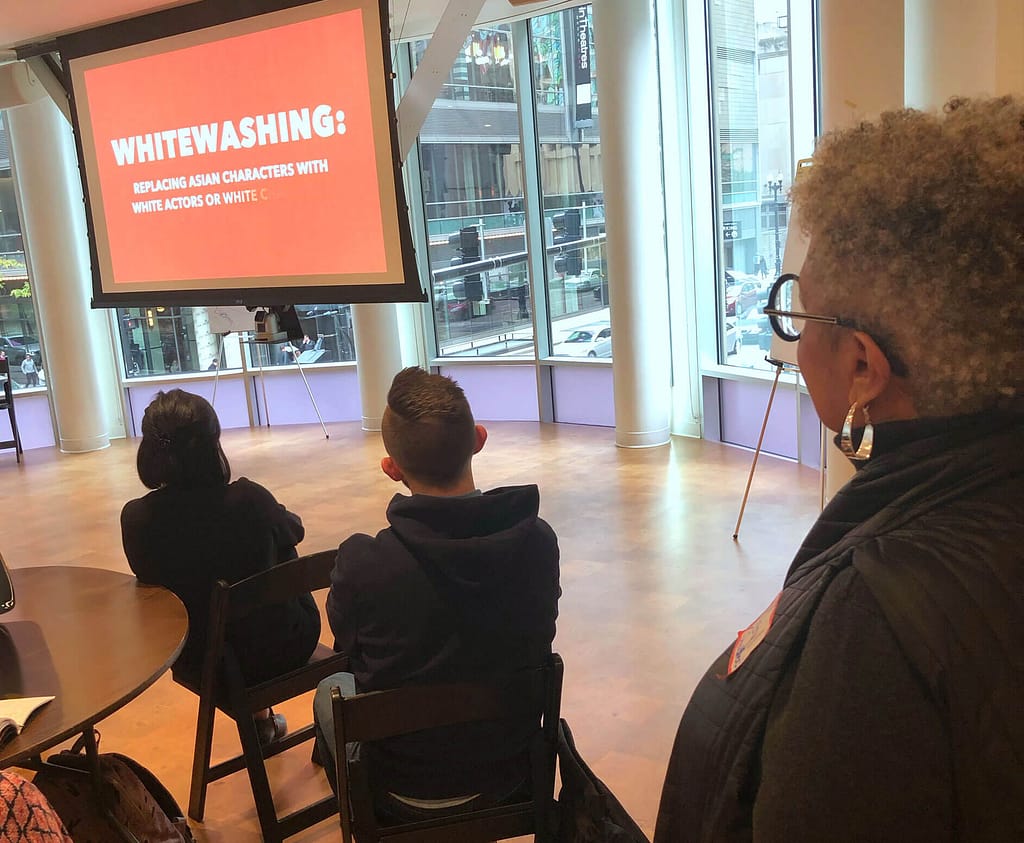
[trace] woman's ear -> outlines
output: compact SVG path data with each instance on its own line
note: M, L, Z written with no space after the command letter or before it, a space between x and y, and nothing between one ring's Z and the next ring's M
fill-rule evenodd
M849 397L851 404L855 402L861 406L869 404L886 391L892 378L891 367L886 357L872 337L863 331L854 330L849 333L847 340L849 344L848 351L854 355L854 368Z
M870 335L861 331L851 331L849 340L853 345L852 350L855 356L855 369L849 393L850 404L855 402L861 407L871 405L871 418L877 421L888 421L915 418L918 414L901 378L894 375L888 358Z

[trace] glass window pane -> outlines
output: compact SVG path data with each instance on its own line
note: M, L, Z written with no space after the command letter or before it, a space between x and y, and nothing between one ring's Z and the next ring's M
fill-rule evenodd
M545 241L547 249L546 274L554 356L602 358L611 357L611 337L608 301L607 268L604 240L605 224L596 71L597 53L593 40L592 9L589 5L536 17L530 23L542 187Z
M794 164L792 131L793 108L812 109L811 80L795 80L791 87L789 53L791 46L786 0L715 0L709 3L710 39L715 141L718 159L717 188L720 226L719 276L716 281L720 304L720 362L747 367L772 368L764 359L772 338L768 319L762 313L771 283L780 273L788 226L788 196ZM812 50L810 42L796 45L797 49Z
M12 175L9 149L3 115L0 110L0 358L8 360L13 389L20 390L46 386L46 368L40 345L39 334Z
M119 333L121 340L126 377L138 377L197 372L216 368L219 338L210 331L205 309L201 308L152 306L148 307L118 308L116 312ZM236 353L233 368L241 365Z
M217 370L221 337L211 331L206 307L166 307L117 308L117 318L127 377L143 377ZM246 347L254 350L246 361L252 366L294 365L296 355L301 364L341 362L355 360L350 305L296 305L304 338L296 344L283 343ZM241 351L235 335L229 335L224 342L222 370L239 369L242 365Z
M503 25L472 31L420 133L420 152L430 271L435 274L430 290L439 356L533 356L532 306L527 276L518 104L515 90L511 26ZM502 266L462 270L463 266L501 256ZM413 44L414 63L423 55L427 42Z
M352 324L351 305L295 305L304 334L300 341L271 344L247 345L249 352L248 363L252 366L283 366L299 364L304 365L355 361L355 351Z

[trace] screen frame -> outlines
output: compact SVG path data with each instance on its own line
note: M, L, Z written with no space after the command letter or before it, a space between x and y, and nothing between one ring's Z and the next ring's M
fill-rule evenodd
M398 135L389 34L388 0L375 0L361 5L376 6L380 28L380 51L385 77L384 86L401 258L402 283L359 283L217 288L210 287L116 292L104 289L79 117L70 61L283 10L328 2L332 0L208 0L136 17L58 37L56 41L71 106L73 129L85 204L93 286L92 308L168 305L188 306L225 305L263 306L293 304L338 304L382 302L423 302L428 299L418 271L403 177ZM335 5L344 5L344 0L335 0ZM369 43L366 49L373 50L376 45Z

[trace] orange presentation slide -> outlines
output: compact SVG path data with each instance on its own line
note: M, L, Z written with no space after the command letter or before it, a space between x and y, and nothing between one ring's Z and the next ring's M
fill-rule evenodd
M362 12L354 10L84 71L84 76L115 284L265 276L340 275L385 272L386 260Z

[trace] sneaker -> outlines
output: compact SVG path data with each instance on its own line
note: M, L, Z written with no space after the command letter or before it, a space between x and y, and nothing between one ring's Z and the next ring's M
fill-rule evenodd
M255 720L258 738L261 746L266 746L284 737L287 733L287 725L286 718L281 714L273 714L268 718Z

